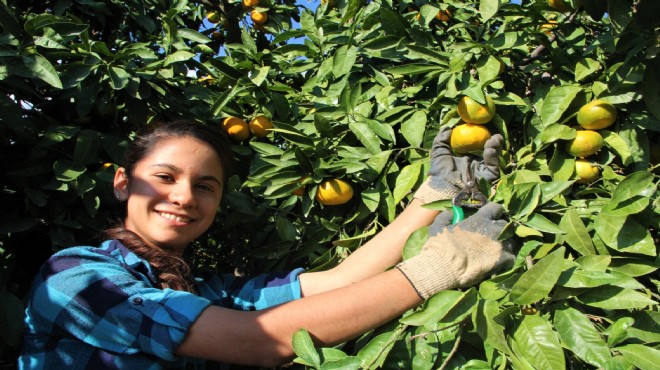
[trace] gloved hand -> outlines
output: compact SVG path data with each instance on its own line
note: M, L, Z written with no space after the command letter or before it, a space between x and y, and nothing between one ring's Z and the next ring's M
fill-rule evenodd
M503 207L496 203L488 203L467 219L454 225L449 226L452 220L452 211L445 211L440 214L429 228L429 237L419 254L400 263L396 266L407 278L422 298L426 299L443 290L468 287L478 282L491 272L503 268L511 268L514 258L509 241L501 242L496 240L508 222L500 219L503 213Z
M440 200L453 198L464 187L467 180L468 171L472 172L472 178L478 181L482 178L492 182L499 177L499 158L504 139L500 134L496 134L486 141L484 148L482 161L471 160L470 156L454 156L450 144L452 128L445 128L439 132L434 140L430 156L430 168L427 179L414 194L414 198L418 198L425 204Z

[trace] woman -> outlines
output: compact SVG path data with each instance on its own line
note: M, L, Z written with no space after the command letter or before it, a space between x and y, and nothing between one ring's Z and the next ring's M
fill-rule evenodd
M492 203L465 221L449 227L451 212L441 213L422 207L424 203L449 197L457 192L468 165L463 159L452 157L448 146L449 130L439 134L432 151L430 175L409 206L387 227L335 268L322 272L306 273L301 269L243 280L227 276L192 277L182 257L188 245L210 227L216 215L232 159L219 134L203 125L190 122L176 122L161 126L138 137L127 150L124 166L117 170L114 181L115 196L125 205L124 223L106 232L106 241L97 247L75 247L64 249L51 257L37 276L27 310L24 348L19 360L19 368L32 369L149 369L203 367L203 360L274 367L293 358L291 339L297 330L305 327L320 345L329 345L345 341L395 318L440 290L468 286L511 259L511 254L495 239L506 223L500 219L502 208ZM493 179L497 176L497 157L502 138L495 138L487 144L483 162L472 164L470 170L478 177ZM433 223L429 238L420 255L399 263L405 241L414 230Z

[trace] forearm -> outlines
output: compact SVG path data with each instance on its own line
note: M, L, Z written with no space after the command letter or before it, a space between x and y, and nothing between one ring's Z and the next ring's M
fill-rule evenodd
M292 343L293 334L300 329L307 329L319 345L333 345L358 336L399 316L409 309L421 303L421 299L400 271L394 269L358 283L284 304L267 310L247 312L233 311L217 307L208 307L192 326L185 340L178 349L177 354L237 364L272 366L282 363L293 356Z
M331 270L309 273L304 273L300 277L303 296L308 296L357 282L382 272L391 267L400 261L404 245L412 233L422 227L431 224L438 214L435 210L424 208L422 203L418 199L414 199L394 221L387 226L366 243L355 251L337 266Z

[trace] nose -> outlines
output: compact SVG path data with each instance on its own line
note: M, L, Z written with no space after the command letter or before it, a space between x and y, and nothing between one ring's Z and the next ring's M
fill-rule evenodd
M172 203L179 206L183 208L190 208L195 206L196 202L195 195L192 186L189 182L180 182L175 185L171 190L170 195L170 199Z

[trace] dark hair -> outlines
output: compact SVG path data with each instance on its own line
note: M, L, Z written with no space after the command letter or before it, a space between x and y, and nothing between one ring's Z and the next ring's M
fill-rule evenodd
M204 124L185 120L155 124L140 132L125 151L123 165L127 176L131 176L137 163L150 153L161 140L173 137L192 137L210 145L217 153L223 169L223 182L226 183L233 169L233 155L231 151L231 146L219 129L214 129ZM193 292L195 291L190 267L184 259L161 249L149 246L140 236L126 228L122 221L102 232L105 239L115 239L119 241L138 255L148 261L154 269L160 287Z

